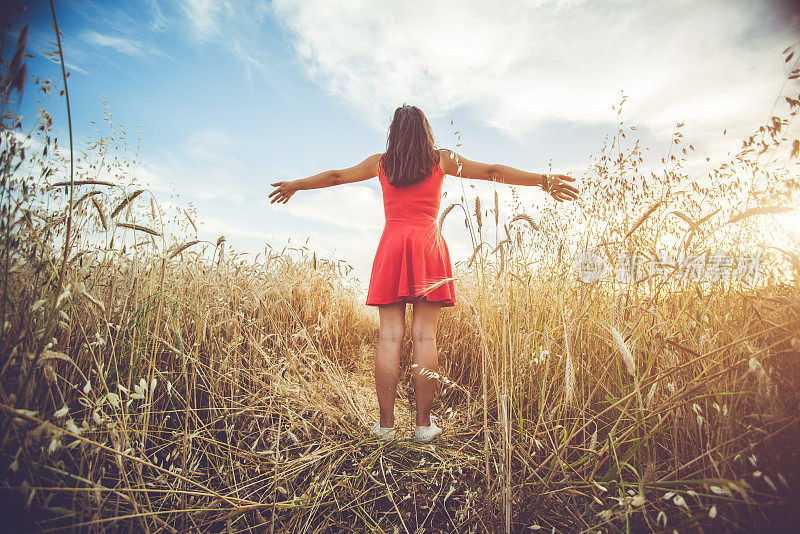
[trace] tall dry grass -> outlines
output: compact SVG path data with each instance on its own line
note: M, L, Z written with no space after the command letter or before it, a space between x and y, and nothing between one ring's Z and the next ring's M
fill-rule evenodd
M769 122L731 161L711 170L714 180L685 186L680 130L658 173L644 176L640 146L621 125L581 183L582 197L572 208L547 206L539 217L515 207L505 215L496 195L486 208L466 195L442 212L441 227L461 210L475 252L469 261L457 264L459 304L443 315L438 334L442 388L433 408L446 430L441 442L423 446L410 440L413 403L410 344L406 339L400 384L401 441L386 445L367 435L366 425L377 411L371 365L377 338L377 319L352 292L340 262L319 258L306 248L266 251L252 262L225 250L224 237L213 243L198 240L194 212L168 212L136 181L136 156L118 157L127 135L106 111L105 130L74 163L56 151L52 121L44 107L30 139L15 124L3 121L1 257L3 269L0 411L3 497L15 506L15 521L46 531L388 531L623 531L787 529L797 519L799 476L797 466L800 304L797 273L791 281L765 275L757 285L657 277L629 284L611 279L588 285L575 279L573 259L590 247L610 261L625 253L749 251L759 243L760 220L797 203L793 166L775 170L759 164L759 149L778 150L795 108L790 101L789 117ZM767 256L765 272L792 273L792 250ZM52 95L52 83L39 79L34 89ZM584 221L587 230L573 236L563 230ZM769 177L769 188L759 189L757 177Z

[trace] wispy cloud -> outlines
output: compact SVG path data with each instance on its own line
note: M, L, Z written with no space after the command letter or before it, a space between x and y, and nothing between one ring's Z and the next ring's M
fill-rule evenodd
M253 84L256 76L285 99L291 98L292 94L283 87L281 77L285 75L284 68L269 51L277 46L282 46L282 35L271 30L272 12L270 5L263 2L252 0L181 0L180 8L188 24L188 32L190 39L197 43L213 43L223 45L234 58L243 64L247 81Z
M182 145L182 152L192 161L196 162L205 167L212 165L230 165L231 152L242 140L235 134L217 127L209 127L190 134Z
M302 201L290 200L285 206L285 210L292 215L310 220L318 221L344 228L358 228L366 230L382 227L384 220L381 204L381 198L371 187L349 184L349 185L319 192L311 191L302 191L294 194L302 196Z
M252 188L247 186L240 178L241 173L232 167L219 165L209 167L182 155L167 155L164 159L154 162L148 163L147 170L143 176L154 190L164 193L175 191L187 195L190 199L212 201L224 201L243 206L253 194Z
M150 55L165 57L164 53L154 46L125 36L103 34L93 30L87 30L82 33L81 37L83 41L91 46L97 47L108 48L125 55L136 57L144 57Z
M72 12L62 31L62 41L69 70L87 74L96 74L103 69L100 63L109 63L121 69L125 59L144 60L150 58L170 59L168 55L156 45L156 33L163 31L166 19L157 0L144 0L141 4L96 2L89 0L79 2L72 2L65 4ZM32 31L32 49L40 53L54 50L52 29L39 26Z
M519 0L498 4L481 0L450 0L430 4L422 0L383 4L376 10L359 1L275 0L274 13L293 34L296 52L306 64L308 76L354 107L381 130L394 107L406 101L422 106L430 116L441 117L463 106L482 122L513 136L521 136L551 121L595 124L616 122L616 113L609 108L627 93L626 114L637 125L667 136L677 121L685 121L691 133L721 132L723 128L748 128L767 119L768 106L782 82L783 63L780 51L795 40L797 27L778 19L770 4L736 0L652 2L570 0L565 2Z
M158 0L146 0L147 3L152 13L152 20L150 24L151 29L155 30L159 30L164 27L167 21L166 17L164 15Z
M221 33L219 24L220 14L225 10L229 9L230 5L228 2L211 0L185 0L181 7L184 14L189 21L193 31L192 36L199 41L207 41L215 39L219 37Z

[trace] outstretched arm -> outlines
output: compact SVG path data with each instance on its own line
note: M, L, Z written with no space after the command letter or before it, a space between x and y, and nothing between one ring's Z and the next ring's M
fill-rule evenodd
M559 174L551 174L547 175L525 171L504 165L496 164L487 164L469 160L458 154L449 150L443 149L440 151L441 157L441 166L444 173L468 179L478 179L497 182L511 185L540 186L558 201L573 200L577 197L578 191L575 187L566 183L574 180L574 178Z
M303 190L323 188L366 180L378 175L378 163L382 154L375 154L368 157L358 164L347 169L326 171L306 178L290 181L278 182L270 184L276 188L269 195L270 203L286 203L296 191Z

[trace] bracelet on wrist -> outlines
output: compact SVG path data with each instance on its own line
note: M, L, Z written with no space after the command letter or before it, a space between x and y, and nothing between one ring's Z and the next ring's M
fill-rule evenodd
M542 178L542 188L544 191L548 191L550 185L549 180L549 175L543 173Z

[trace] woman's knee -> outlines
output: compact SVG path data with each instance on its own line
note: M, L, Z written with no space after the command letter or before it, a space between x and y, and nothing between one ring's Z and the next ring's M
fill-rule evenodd
M392 343L401 343L405 335L405 325L403 324L398 325L394 324L380 326L379 334L380 341Z
M436 343L436 324L426 324L421 322L419 322L412 324L412 340L414 344L431 343Z
M405 334L405 303L396 303L390 305L380 306L380 313L379 337L381 341L392 343L401 343Z
M436 304L423 303L419 305L415 304L411 328L412 342L419 343L431 342L435 343L438 317L440 306Z

